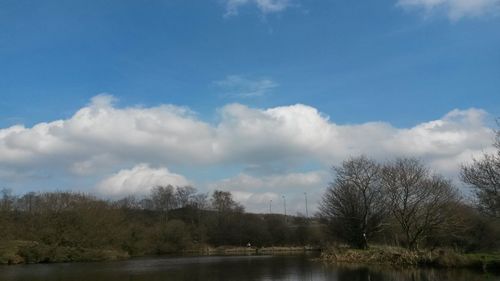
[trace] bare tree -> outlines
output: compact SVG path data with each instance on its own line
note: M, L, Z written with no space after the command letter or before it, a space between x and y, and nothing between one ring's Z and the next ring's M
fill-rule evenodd
M190 200L190 204L196 209L201 210L206 210L208 207L208 195L205 193L199 193L193 195Z
M168 213L176 207L177 201L175 197L175 193L174 188L171 184L166 186L158 186L154 187L151 191L151 200L153 204L153 208L158 211L162 212L164 216L164 221L167 222L168 220Z
M469 165L462 165L461 170L461 177L462 181L470 185L474 188L478 201L478 206L481 211L493 217L500 218L500 131L496 131L496 139L494 145L497 149L496 153L492 154L484 154L481 159L473 159L473 162Z
M234 200L231 193L225 191L215 190L212 195L211 203L213 208L220 214L222 214L233 211L243 211L243 207L235 201Z
M452 208L459 200L458 192L449 181L439 176L433 176L419 160L405 158L403 159L398 159L384 166L382 175L384 187L390 204L390 210L393 216L398 223L405 236L405 246L411 249L416 249L421 241L429 236L433 231L442 226L453 218Z
M186 186L182 187L177 187L175 194L178 205L178 207L182 207L180 208L187 207L191 202L192 198L196 193L196 189L193 187L189 186Z
M235 227L240 227L240 222L242 222L242 215L244 210L242 206L234 200L230 192L226 191L215 190L212 194L211 199L211 208L216 211L216 222L213 229L213 241L217 244L241 244L241 235L235 235Z
M140 201L133 195L129 195L117 201L113 202L113 204L114 206L119 208L131 210L134 209L139 209L141 204L140 205Z
M336 176L334 181L329 186L320 203L320 216L328 221L331 226L333 231L352 246L358 248L365 249L369 246L367 240L372 237L382 229L384 217L386 213L385 202L380 181L380 173L381 169L380 165L373 161L363 156L356 158L352 158L343 162L341 166L332 168Z
M2 211L6 212L11 211L14 205L15 198L12 194L12 190L11 189L3 188L0 191L1 198L0 199L0 211Z

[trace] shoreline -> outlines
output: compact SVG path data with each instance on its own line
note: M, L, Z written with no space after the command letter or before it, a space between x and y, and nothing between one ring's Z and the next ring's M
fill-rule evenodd
M193 249L182 251L179 253L186 254L215 255L228 255L249 254L253 254L257 255L264 254L283 254L292 253L315 252L319 252L322 250L318 247L302 246L280 246L258 247L251 247L229 246L223 246L215 247L207 246L200 249Z
M243 247L239 246L223 246L215 247L206 245L181 251L156 255L149 253L131 256L127 252L109 249L93 249L49 246L41 243L30 241L10 241L8 242L0 242L0 265L52 263L95 262L124 260L152 256L176 256L180 255L193 256L227 256L250 255L292 255L308 253L321 253L315 260L326 264L372 266L388 266L394 268L461 268L487 272L500 273L500 253L471 253L467 254L443 249L431 251L410 251L403 248L383 246L374 246L366 250L351 249L346 247L330 247L322 250L320 247L300 246Z
M320 247L300 246L281 246L259 247L221 246L217 247L209 246L204 246L170 253L158 254L145 253L140 255L130 255L126 252L112 249L100 249L52 246L37 242L31 241L10 241L6 242L0 242L0 265L36 264L43 263L58 263L91 262L124 260L149 256L188 255L204 256L231 255L279 255L296 254L310 252L321 252Z
M420 268L442 268L471 269L486 272L491 272L500 273L500 253L459 253L448 249L411 251L403 248L393 247L379 247L375 246L365 250L352 249L343 247L329 248L322 252L319 260L328 264L347 264L388 266L396 268L405 268L409 267Z

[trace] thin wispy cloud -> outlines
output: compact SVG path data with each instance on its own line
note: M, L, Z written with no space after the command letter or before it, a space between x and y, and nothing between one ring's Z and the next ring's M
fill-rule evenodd
M451 21L456 21L465 18L472 18L489 15L495 16L500 14L500 0L399 0L397 3L398 6L407 9L416 9L421 10L428 16L434 14L445 13Z
M220 88L227 96L248 98L253 97L263 96L269 93L274 89L279 86L276 82L270 79L265 78L255 79L251 79L244 76L238 75L227 75L224 80L215 81L214 84Z
M288 8L292 5L290 0L223 0L226 10L225 15L226 17L230 16L234 16L238 14L240 9L245 6L249 6L254 5L261 13L265 14L281 12Z

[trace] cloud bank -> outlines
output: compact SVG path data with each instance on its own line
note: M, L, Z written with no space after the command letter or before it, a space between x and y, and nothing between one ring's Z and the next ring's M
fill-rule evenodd
M253 108L240 104L230 104L218 109L218 122L214 124L199 119L196 114L187 108L173 105L163 105L152 107L135 106L122 108L115 106L113 96L99 95L68 119L35 124L32 128L21 125L0 129L0 177L7 182L14 179L17 183L36 174L43 174L55 178L63 176L76 179L95 178L94 184L101 193L116 196L132 193L141 194L151 186L161 184L183 185L192 182L197 183L197 170L212 167L242 167L240 172L230 175L220 175L221 180L205 184L208 190L218 187L240 192L253 194L245 200L253 199L259 207L263 208L262 202L293 190L301 196L302 192L321 193L329 176L328 168L351 156L363 154L382 161L392 157L403 156L418 157L440 172L450 176L455 175L461 163L491 149L494 132L486 125L487 113L479 109L453 110L437 120L421 123L409 128L397 128L386 122L371 122L360 124L337 124L313 107L300 104L263 109ZM181 168L191 170L189 179L175 172ZM319 168L314 172L309 172L300 167L311 164Z

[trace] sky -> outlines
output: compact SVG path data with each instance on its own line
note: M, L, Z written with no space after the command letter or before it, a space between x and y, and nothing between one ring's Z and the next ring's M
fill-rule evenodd
M369 1L274 0L164 0L50 1L0 0L0 187L11 188L17 195L29 191L72 190L92 193L105 198L118 198L129 195L145 196L154 185L192 185L203 193L218 189L230 191L250 212L268 212L271 199L275 212L282 212L283 195L287 201L288 213L305 212L305 192L312 212L329 182L333 180L331 167L352 156L365 155L381 162L397 157L417 157L437 173L443 174L456 182L460 164L491 151L496 118L500 116L500 0L391 0Z

